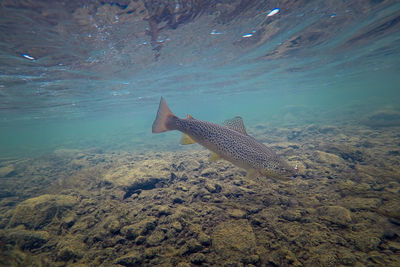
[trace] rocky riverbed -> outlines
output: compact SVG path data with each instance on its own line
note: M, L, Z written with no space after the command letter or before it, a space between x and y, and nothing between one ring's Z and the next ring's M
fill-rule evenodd
M300 173L293 179L284 181L269 179L248 179L243 171L224 161L209 163L208 152L197 147L171 152L113 152L97 150L83 151L60 149L51 154L33 159L0 161L0 265L9 266L292 266L400 266L400 128L390 125L372 127L366 123L358 126L311 125L306 127L272 128L259 125L250 130L251 134L275 149L291 163L299 165Z

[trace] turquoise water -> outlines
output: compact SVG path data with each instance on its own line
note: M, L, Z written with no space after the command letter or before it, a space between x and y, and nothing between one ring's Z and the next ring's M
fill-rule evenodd
M265 12L280 3L265 4L264 11L249 7L237 16L222 22L213 10L177 27L160 31L158 38L164 42L151 45L146 22L136 18L124 23L113 20L107 22L99 15L85 25L85 18L66 16L73 8L89 10L94 7L76 6L57 10L57 4L32 8L21 7L5 2L2 7L1 75L0 79L1 133L0 143L2 157L20 157L48 152L61 147L90 147L135 149L139 143L144 150L147 144L155 147L173 139L150 135L150 128L160 96L164 96L173 111L182 117L188 113L198 118L218 122L240 114L249 126L262 122L285 123L285 107L296 105L306 107L313 111L303 115L295 114L291 121L298 123L335 119L338 115L343 120L351 120L388 106L398 110L399 84L399 28L398 17L400 6L394 1L371 1L366 6L354 4L322 4L316 0L303 5L282 4L282 11L268 18ZM156 45L162 46L156 61L154 49ZM254 36L247 38L240 37L253 31ZM40 9L50 12L41 18ZM54 18L58 11L62 19ZM222 34L209 34L214 30ZM24 58L24 54L35 59Z
M22 1L2 0L0 4L0 266L239 266L399 266L400 258L400 3L388 0L326 1L197 0L161 1L155 0L77 1ZM289 180L276 180L270 177L253 177L227 161L209 162L209 152L199 145L183 146L178 143L182 135L177 131L152 135L151 130L161 96L165 98L171 110L182 119L188 114L197 119L218 123L239 115L243 118L248 132L294 166L298 165L298 173Z

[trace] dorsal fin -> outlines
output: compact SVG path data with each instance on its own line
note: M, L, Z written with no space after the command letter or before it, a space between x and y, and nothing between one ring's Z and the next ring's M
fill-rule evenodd
M188 119L194 119L191 115L187 114L186 117Z
M231 129L241 133L247 135L247 133L244 125L243 120L240 116L237 116L232 119L226 120L224 123L225 126Z

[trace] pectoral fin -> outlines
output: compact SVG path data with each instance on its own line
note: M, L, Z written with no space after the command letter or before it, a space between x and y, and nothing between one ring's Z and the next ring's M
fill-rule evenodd
M191 137L186 134L183 134L181 140L180 139L180 144L184 145L193 144L197 142L195 141L191 138Z
M220 159L221 159L220 155L219 155L216 153L212 152L209 158L209 161L214 162L219 160Z
M260 174L257 170L253 169L251 169L247 171L246 178L250 179L254 179L258 178Z

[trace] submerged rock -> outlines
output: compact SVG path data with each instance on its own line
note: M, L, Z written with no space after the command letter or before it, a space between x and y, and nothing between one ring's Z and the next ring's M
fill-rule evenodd
M343 206L351 210L351 211L366 210L374 210L381 204L382 200L377 198L370 198L352 197L348 197L346 198L345 198L341 201Z
M135 251L133 251L121 257L116 260L116 263L125 266L140 266L143 260L143 255Z
M204 246L209 246L211 244L211 240L210 236L202 232L201 231L198 235L198 236L197 240Z
M135 163L135 167L125 166L125 165L120 167L111 169L105 174L103 179L108 182L117 187L126 188L133 192L129 195L131 195L136 192L140 192L140 190L149 190L155 188L155 184L162 180L166 181L169 180L171 175L169 169L170 163L163 159L151 159L145 160Z
M151 246L161 245L159 244L166 238L165 233L161 230L155 230L155 231L151 233L151 234L146 240L147 244Z
M64 261L68 261L72 259L79 258L82 256L73 249L74 248L69 247L65 247L61 249L60 249L57 254L57 260Z
M182 224L178 221L174 221L171 225L171 226L175 231L180 232L181 232L183 228Z
M396 253L400 252L400 242L389 241L388 243L387 241L388 248L392 251Z
M4 236L3 237L6 241L6 243L10 244L14 244L18 245L21 249L25 250L25 249L29 250L38 248L45 244L49 239L50 237L49 233L45 231L30 231L17 228L10 231L4 232L0 232L0 237Z
M16 174L15 171L14 167L11 165L7 165L9 166L0 167L0 178L3 178L10 177Z
M249 222L243 218L239 220L233 220L221 223L215 229L212 235L212 245L216 251L222 258L227 259L231 259L239 261L245 260L246 256L253 254L256 246L256 242L255 235Z
M337 206L330 206L326 207L321 207L317 209L318 213L319 213L321 218L332 223L342 226L347 226L351 223L352 219L351 216L351 212L347 209L343 207Z
M199 251L203 249L202 245L196 240L195 239L192 239L188 240L182 250L182 255L194 253Z
M133 182L132 184L125 188L126 194L125 192L124 199L127 198L136 193L141 194L139 193L143 190L150 190L156 188L157 183L161 181L161 178L151 177L149 178L144 178Z
M110 216L106 221L104 225L104 229L108 230L109 231L113 234L117 234L120 230L121 226L119 221L117 217L115 216Z
M14 213L9 223L9 227L14 227L23 224L29 229L40 229L51 222L55 216L61 217L64 212L78 203L76 197L64 195L54 195L46 194L34 198L28 199L18 204L14 211Z
M139 235L139 230L137 226L135 225L129 225L122 227L120 232L128 239L131 240L135 240Z
M302 215L301 210L287 210L282 213L282 218L289 221L300 221L303 216Z
M171 215L172 213L172 212L169 206L165 205L160 205L162 206L158 206L152 209L156 212L158 217Z
M191 254L190 260L193 264L197 264L195 265L201 264L206 261L206 258L204 254L202 253L196 253L192 255Z
M211 193L217 193L221 192L222 188L219 184L206 183L205 188Z
M371 251L376 250L382 240L379 238L379 234L366 231L367 232L363 232L355 233L351 234L351 239L357 249L364 252L368 252Z
M314 157L316 162L339 166L344 164L344 160L340 157L334 154L321 151L318 151L318 150L313 153L313 157Z
M58 242L57 247L57 255L56 257L58 261L67 261L74 260L82 258L86 251L85 246L81 239L85 239L82 236L78 235L69 235L64 238Z
M369 115L361 121L366 125L372 127L385 127L400 126L400 114L397 110L391 109L384 109L375 112Z
M296 257L294 253L289 250L285 248L281 248L271 253L268 257L268 262L270 263L274 266L302 266L301 264Z
M122 234L128 239L133 240L140 236L148 235L152 230L154 230L157 224L157 220L155 217L149 216L135 224L127 225L121 228L121 234Z
M226 212L228 213L230 217L238 219L244 218L246 215L246 211L245 211L238 209L231 209Z
M378 208L377 212L389 218L390 221L395 224L400 225L400 206L397 200L391 200L386 202Z

